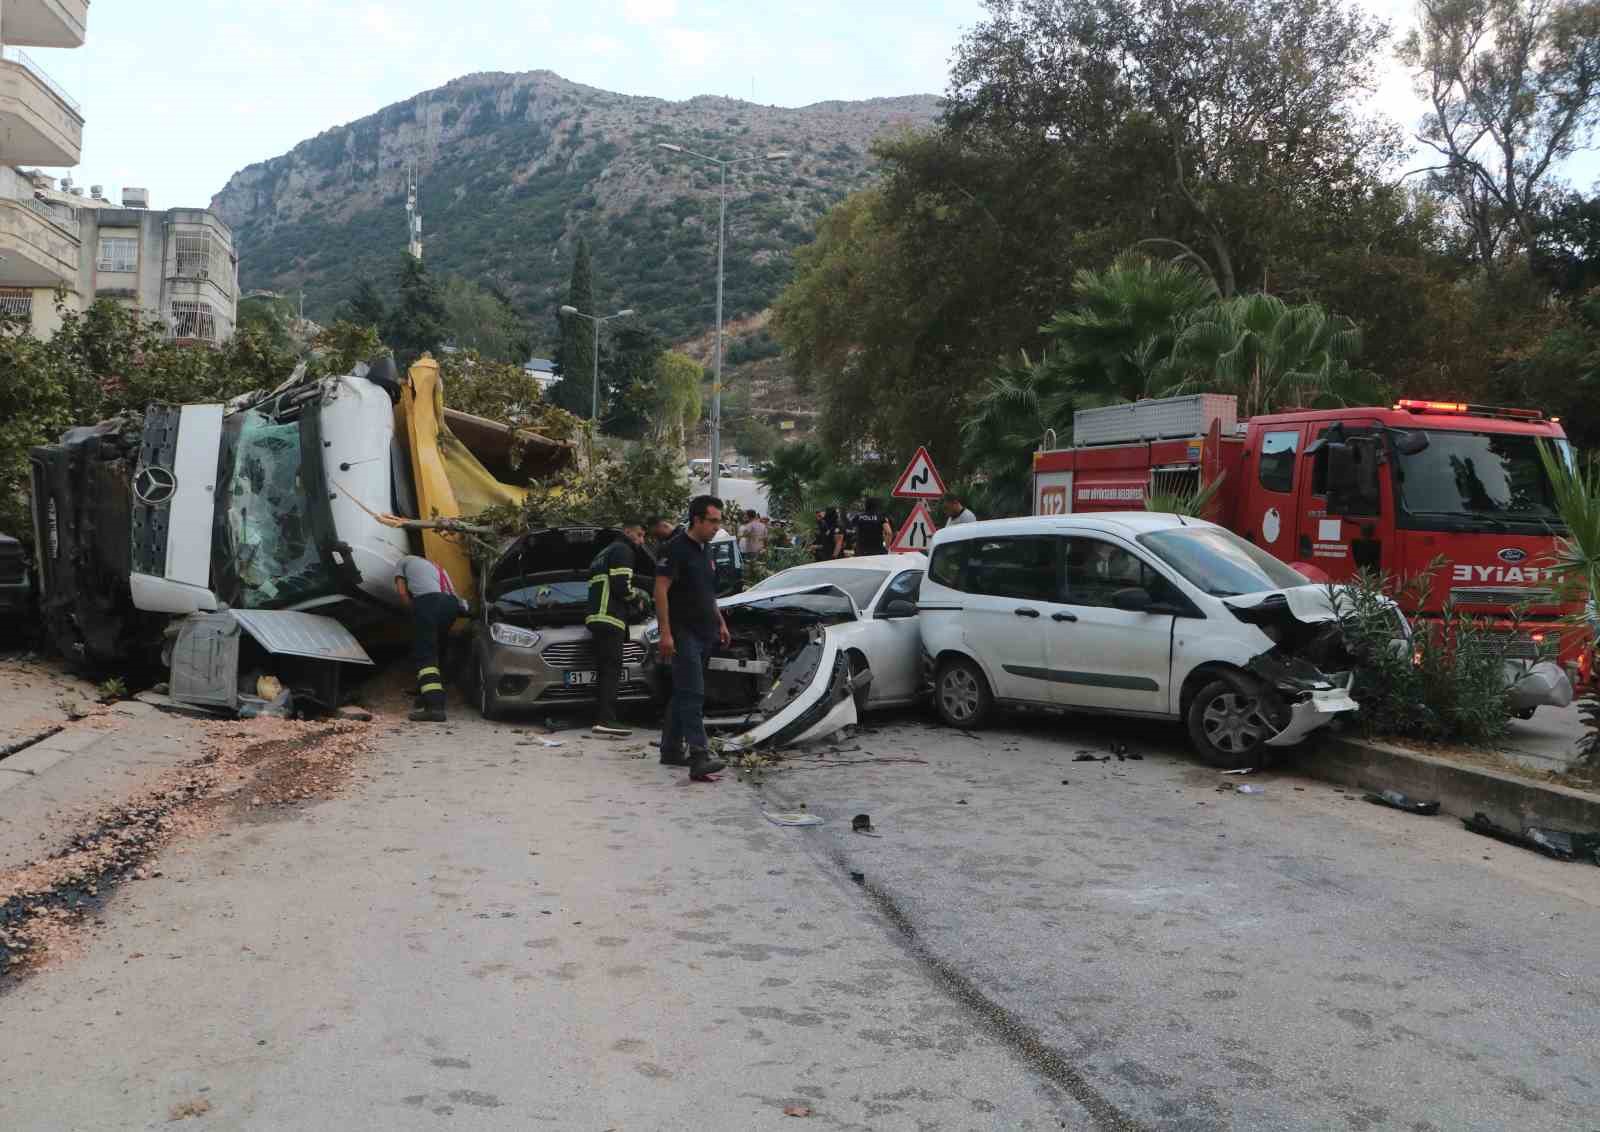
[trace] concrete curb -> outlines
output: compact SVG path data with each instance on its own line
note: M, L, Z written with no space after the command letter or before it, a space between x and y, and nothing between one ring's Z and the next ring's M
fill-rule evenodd
M1316 779L1370 791L1393 788L1417 799L1438 800L1442 812L1463 819L1481 811L1498 825L1514 830L1533 825L1583 832L1600 832L1600 797L1553 784L1544 784L1486 768L1466 766L1375 741L1329 736L1285 769Z

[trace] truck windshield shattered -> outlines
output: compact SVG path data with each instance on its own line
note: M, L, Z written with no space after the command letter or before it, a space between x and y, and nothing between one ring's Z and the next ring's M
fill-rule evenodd
M271 608L287 606L338 592L340 581L324 561L318 547L311 511L321 500L305 480L300 422L279 423L253 408L226 419L221 450L214 549L214 574L220 593L232 605L243 608Z
M1531 435L1447 430L1426 430L1428 444L1420 452L1398 454L1398 479L1401 508L1406 515L1430 519L1493 520L1537 524L1540 529L1561 526L1551 485L1540 460L1537 438ZM1567 440L1546 439L1570 466L1573 454Z

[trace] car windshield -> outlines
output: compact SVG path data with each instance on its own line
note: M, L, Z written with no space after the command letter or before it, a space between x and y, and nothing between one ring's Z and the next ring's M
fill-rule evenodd
M750 587L751 591L771 590L819 585L834 585L850 594L858 607L866 608L888 576L888 571L870 569L813 565L796 567L771 576Z
M320 554L308 508L309 491L301 470L301 435L299 422L279 423L253 409L233 416L225 426L221 464L224 471L217 498L217 520L221 536L215 543L216 574L230 603L241 608L280 608L339 591L338 579Z
M1414 516L1448 516L1559 523L1553 490L1539 457L1536 438L1530 435L1427 430L1428 445L1421 453L1399 455L1400 506ZM1572 460L1571 448L1564 439L1548 440L1570 466Z
M1308 579L1269 554L1231 532L1217 527L1185 526L1138 535L1137 541L1201 590L1213 596L1223 597L1308 584Z

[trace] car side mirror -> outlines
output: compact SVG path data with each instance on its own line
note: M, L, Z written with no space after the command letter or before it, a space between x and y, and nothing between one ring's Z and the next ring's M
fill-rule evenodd
M916 616L918 611L916 604L908 599L896 597L889 600L881 607L878 613L878 619L896 619Z
M1153 599L1147 590L1137 587L1130 587L1116 591L1111 597L1111 602L1114 608L1128 612L1148 612L1154 603Z
M1409 456L1419 454L1430 446L1430 439L1427 433L1421 430L1393 430L1392 435L1394 447L1399 454Z

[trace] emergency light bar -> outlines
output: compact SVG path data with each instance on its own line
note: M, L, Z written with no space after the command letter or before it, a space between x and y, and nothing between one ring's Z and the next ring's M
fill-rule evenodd
M1523 420L1541 420L1543 416L1540 410L1497 407L1455 402L1409 399L1400 399L1395 404L1395 409L1416 412L1426 412L1498 417Z

